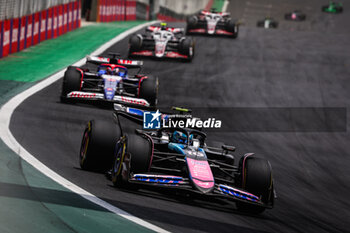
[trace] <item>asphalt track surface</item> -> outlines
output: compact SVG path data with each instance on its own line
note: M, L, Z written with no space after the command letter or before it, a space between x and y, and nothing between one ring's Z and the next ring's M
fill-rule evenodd
M270 160L273 170L278 198L274 209L269 210L258 216L243 214L235 211L235 204L220 203L209 203L179 195L146 190L136 192L114 189L104 175L79 170L78 153L83 130L87 121L91 119L111 119L111 111L83 105L68 105L59 103L60 80L24 101L15 111L11 121L11 131L19 142L32 154L49 167L64 177L99 197L118 207L168 230L177 232L350 232L349 218L350 175L348 167L350 163L350 135L346 128L337 132L305 132L298 131L258 132L237 132L213 133L209 135L209 144L219 145L223 143L233 144L238 147L236 154L241 155L247 152L254 152ZM196 37L196 56L192 63L146 60L144 72L150 72L159 76L161 85L159 96L161 106L216 107L332 107L349 108L350 98L350 31L344 22L350 22L350 14L347 10L341 15L321 14L319 3L315 1L307 1L315 10L314 14L310 9L309 21L299 23L282 21L280 29L274 30L259 29L254 27L255 18L245 14L246 27L242 27L238 39L203 37ZM295 9L297 1L280 1L266 2L282 12ZM127 55L127 40L122 40L107 51L117 51ZM232 0L229 10L234 13L239 5L243 11L247 6L251 11L254 1L241 5ZM256 121L260 121L257 114Z

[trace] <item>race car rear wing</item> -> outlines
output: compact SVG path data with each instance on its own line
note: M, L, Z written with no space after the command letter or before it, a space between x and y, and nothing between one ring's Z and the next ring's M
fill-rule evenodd
M230 16L230 13L226 12L212 12L204 10L203 9L200 13L200 14L205 15L219 15L223 17L227 17Z
M177 33L184 32L184 29L182 28L166 27L166 29L165 30L173 33ZM161 29L161 27L157 26L149 26L145 29L148 31L154 32L162 30Z
M86 57L86 61L92 63L98 64L109 63L115 64L122 65L128 68L139 68L143 65L143 61L133 60L115 58L110 58L94 56L87 55Z

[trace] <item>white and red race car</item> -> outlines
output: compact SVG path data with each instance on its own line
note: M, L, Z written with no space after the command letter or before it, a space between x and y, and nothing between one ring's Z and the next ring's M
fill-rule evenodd
M129 57L142 56L148 57L165 58L176 58L188 61L191 61L194 55L194 43L192 39L184 36L184 28L179 28L167 27L165 23L162 23L161 26L150 26L146 28L146 34L138 34L130 36L129 45Z
M237 21L230 18L230 13L224 12L216 12L215 10L207 11L203 10L196 15L190 16L187 20L187 28L186 30L187 34L196 34L219 35L223 35L230 36L234 38L237 38L239 30L240 23Z

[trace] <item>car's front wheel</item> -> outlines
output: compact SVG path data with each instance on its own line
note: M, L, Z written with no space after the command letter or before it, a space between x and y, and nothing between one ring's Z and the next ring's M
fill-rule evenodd
M158 89L159 85L158 78L157 78L153 76L148 76L148 78L146 78L140 81L139 97L144 99L148 101L152 107L155 107L157 105L158 99Z
M191 61L194 55L194 43L192 39L190 38L184 38L186 39L182 39L179 44L179 51L183 54L187 56L188 56L188 61Z
M262 158L251 156L242 157L240 164L241 176L239 182L241 184L241 188L259 197L264 204L273 203L274 195L273 190L273 186L272 171L271 166L268 160ZM251 204L243 202L238 202L236 203L238 210L245 212L254 213L262 213L265 209L265 207Z

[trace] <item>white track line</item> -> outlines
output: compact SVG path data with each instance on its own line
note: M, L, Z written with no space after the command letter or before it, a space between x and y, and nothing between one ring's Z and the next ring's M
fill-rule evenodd
M224 4L221 11L224 12L228 11L227 10L227 9L229 2L228 0L225 0Z
M30 88L14 97L1 107L0 112L0 137L8 147L12 149L16 153L23 159L48 177L75 193L92 202L118 215L144 227L157 232L169 232L141 219L126 212L106 202L90 193L64 178L46 166L33 156L26 149L22 147L12 134L9 128L11 117L14 111L24 100L58 80L64 75L65 68L57 73L47 78ZM101 53L115 43L123 39L129 35L139 30L144 27L155 23L159 21L154 21L139 25L120 34L94 51L92 54L97 55ZM74 66L79 66L84 64L85 58L75 63Z

